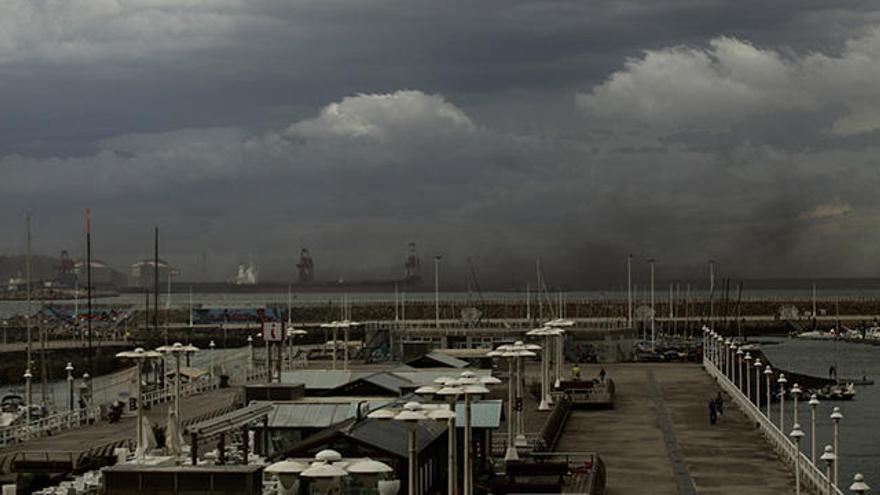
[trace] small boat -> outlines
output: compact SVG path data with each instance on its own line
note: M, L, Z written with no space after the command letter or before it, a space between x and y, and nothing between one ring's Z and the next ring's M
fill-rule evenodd
M854 399L856 392L855 385L852 383L845 383L847 384L842 384L827 386L820 389L816 393L819 399L824 400L850 400Z

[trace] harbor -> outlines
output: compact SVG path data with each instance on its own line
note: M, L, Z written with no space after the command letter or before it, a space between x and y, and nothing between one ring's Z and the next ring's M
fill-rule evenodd
M170 430L176 383L173 364L159 352L143 362L164 363L165 380L143 367L140 393L130 371L116 372L121 378L101 381L101 394L93 396L97 412L60 423L48 418L32 424L13 421L15 433L0 450L4 480L20 487L48 494L78 486L115 493L114 476L138 476L143 462L153 466L150 476L188 476L188 469L245 465L255 469L234 472L254 479L250 493L281 494L285 479L274 465L288 461L308 468L317 453L330 450L358 462L375 461L385 465L383 488L398 487L398 493L444 493L471 487L471 493L522 493L515 485L550 493L625 493L651 486L653 493L779 493L794 490L796 473L773 436L755 428L754 412L740 402L745 389L737 393L705 351L716 341L684 325L673 333L671 320L657 324L656 349L665 362L639 362L650 343L641 329L596 324L595 320L557 317L535 327L533 320L509 319L466 324L450 320L389 320L286 323L287 311L282 305L277 313L236 309L235 322L224 329L230 348L216 348L224 330L204 319L232 313L220 311L158 329L140 327L153 319L125 318L130 324L116 329L126 340L93 343L125 350L147 343L141 336L145 331L174 340L198 337L187 358L187 374L180 401L181 439L155 443L137 434L139 394L144 394L146 424L160 432ZM364 451L364 428L387 428L370 422L373 412L407 409L426 423L425 461L439 464L420 473L422 488L406 488L413 471L407 467L407 451L376 444ZM454 479L438 460L450 456L441 412L450 403L437 392L444 386L452 391L473 387L473 433L457 432ZM821 378L815 358L810 368L780 350L801 339L762 337L759 344L738 342L777 366ZM860 447L847 421L842 439L853 456L841 455L842 487L858 473L872 479L871 447ZM63 413L66 386L80 405L86 382L77 377L52 387L53 404ZM720 392L729 404L717 424L710 424L706 404ZM859 418L861 402L877 395L861 386L866 395L839 404ZM46 349L84 349L82 341L50 341ZM349 411L315 423L307 410ZM855 370L856 363L836 363L842 373L873 375L874 369ZM298 491L320 489L292 471ZM113 422L107 417L114 403L124 405L121 421ZM829 423L819 420L818 442L829 442ZM461 402L456 404L456 430L468 422ZM248 321L247 315L277 314L277 321ZM22 343L7 343L5 353L22 352ZM774 391L770 417L779 414L779 398ZM480 461L464 474L465 456ZM355 314L353 307L339 305L342 316ZM804 492L825 493L804 483ZM278 328L278 340L263 339ZM116 327L110 320L94 328ZM559 306L545 309L562 316ZM206 346L203 335L215 336ZM815 340L811 345L836 345ZM461 449L470 442L470 454Z

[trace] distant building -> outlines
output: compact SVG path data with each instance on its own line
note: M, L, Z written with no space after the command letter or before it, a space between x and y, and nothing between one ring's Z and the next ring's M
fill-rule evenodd
M237 285L255 285L258 281L258 269L252 260L246 265L241 263L238 267L238 270L236 276L230 280L230 283Z
M155 285L156 263L155 259L144 259L133 264L129 267L128 278L128 287L151 287ZM158 259L158 275L160 287L163 287L180 274L179 271L164 260Z
M91 280L93 286L103 286L105 287L118 285L119 281L118 278L119 272L112 269L109 265L102 261L93 259L91 262ZM77 260L74 268L78 281L83 288L87 282L87 266L85 260Z

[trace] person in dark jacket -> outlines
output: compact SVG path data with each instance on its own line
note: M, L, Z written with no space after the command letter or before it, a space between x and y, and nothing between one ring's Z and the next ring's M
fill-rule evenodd
M709 402L709 415L710 425L715 425L717 421L717 402L712 398Z

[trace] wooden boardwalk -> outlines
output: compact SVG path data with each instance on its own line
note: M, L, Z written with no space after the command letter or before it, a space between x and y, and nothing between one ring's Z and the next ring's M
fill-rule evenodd
M19 452L84 452L122 443L136 438L136 416L124 417L119 423L111 424L106 421L66 431L54 435L0 448L0 474L8 473L12 457ZM205 416L233 405L239 396L241 388L225 388L182 399L181 406L181 415L183 420ZM167 420L168 409L174 402L166 402L152 407L146 415L153 424L164 424Z
M708 419L708 402L718 391L713 381L698 364L609 364L604 367L617 386L616 409L604 411L573 411L556 451L596 451L603 457L607 470L607 495L637 493L670 494L738 494L772 495L794 492L794 476L776 457L754 426L731 403L717 425L711 426ZM594 375L598 370L597 365L583 365L584 376Z

